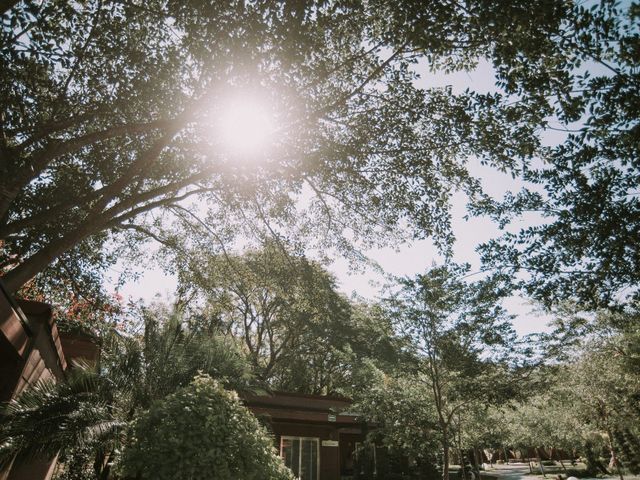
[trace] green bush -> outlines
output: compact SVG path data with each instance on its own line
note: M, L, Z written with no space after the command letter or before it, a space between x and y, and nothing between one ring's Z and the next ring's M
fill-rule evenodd
M292 476L276 453L271 439L256 419L239 401L235 393L224 390L215 380L205 375L199 375L186 387L156 403L135 422L132 437L123 453L120 468L123 475L143 479L172 480L178 478L197 480L293 480Z

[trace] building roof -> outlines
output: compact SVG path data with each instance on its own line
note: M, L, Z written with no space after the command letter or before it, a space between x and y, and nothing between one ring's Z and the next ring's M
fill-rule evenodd
M279 421L351 425L359 424L358 415L350 411L352 401L344 397L301 394L285 392L275 392L265 395L245 395L243 399L246 405L257 415L269 416L272 420Z

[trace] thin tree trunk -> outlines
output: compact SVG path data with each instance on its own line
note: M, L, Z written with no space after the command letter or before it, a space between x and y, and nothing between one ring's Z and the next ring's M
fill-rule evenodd
M505 464L509 464L509 459L507 449L503 447L503 451L505 456Z
M613 437L610 429L608 429L607 434L609 438L609 445L611 457L611 461L616 468L617 472L619 476L620 480L624 480L622 472L620 463L618 458L616 452L613 442Z
M99 478L99 480L108 480L110 473L110 471L111 465L114 459L114 451L112 450L109 454L101 472Z
M450 448L448 439L447 434L443 432L444 433L443 438L443 472L442 476L443 480L449 480L449 458L450 454L449 450Z
M462 473L462 476L463 480L467 479L465 464L464 457L462 449L461 436L461 428L460 417L458 414L458 434L457 439L459 459Z
M538 464L539 464L539 468L544 478L545 477L546 479L546 476L539 451L538 447L535 448Z
M460 466L462 478L463 480L467 480L467 475L466 470L463 459L462 458L462 453L459 449L460 461Z

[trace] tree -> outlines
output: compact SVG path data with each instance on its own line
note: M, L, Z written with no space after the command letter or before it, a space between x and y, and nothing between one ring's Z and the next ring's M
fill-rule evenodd
M488 457L489 463L493 463L493 457L496 452L504 451L505 447L512 447L516 445L508 440L513 423L506 418L501 410L501 406L476 404L462 411L458 422L460 449L467 451L471 450L471 456L472 468L478 476L484 461L484 454Z
M194 294L205 300L211 318L216 322L218 331L230 333L242 343L257 378L276 388L296 391L308 385L316 393L331 387L331 369L336 367L337 341L344 324L348 324L349 304L335 289L335 280L318 265L302 257L290 255L274 243L258 251L249 251L242 255L229 255L211 256L206 252L192 256L187 269L182 269L181 275L182 295L194 301Z
M581 398L579 405L584 421L605 436L610 454L610 467L614 469L622 480L623 476L621 458L621 445L616 442L615 434L618 430L623 431L625 426L629 425L629 420L637 416L637 408L634 404L633 397L637 398L639 390L637 373L629 376L625 372L620 362L612 361L611 356L612 352L615 348L615 344L601 346L595 342L586 345L593 350L586 350L576 364L572 372L576 377L572 383L573 392Z
M189 385L180 389L154 405L137 419L132 434L131 442L125 449L120 467L127 477L146 479L156 478L164 480L182 477L200 479L230 480L234 479L255 480L267 478L277 480L291 480L293 476L276 453L271 438L255 417L240 402L236 395L224 389L210 377L199 374Z
M392 365L399 354L396 350L402 343L396 338L389 322L373 307L354 304L337 291L334 278L320 265L303 256L286 252L279 243L269 242L261 249L247 251L241 255L231 254L213 255L207 250L191 250L172 259L179 274L181 303L194 312L202 311L198 329L230 335L241 343L257 378L273 389L320 394L331 393L348 383L351 367L361 359L371 356Z
M542 473L541 456L541 449L559 449L564 452L570 453L581 450L589 437L590 432L582 419L576 412L575 392L569 387L570 382L569 378L572 373L562 369L555 372L543 368L541 374L550 376L554 379L548 382L548 388L528 398L524 401L507 405L502 412L506 422L509 426L509 433L504 443L527 452L533 452L538 459ZM565 468L560 457L561 466Z
M492 405L516 395L518 388L514 381L516 370L505 361L514 345L514 333L511 326L511 318L499 304L501 293L499 279L491 278L475 282L468 282L463 279L470 267L453 265L433 268L413 279L402 279L400 292L390 301L393 315L414 340L416 348L421 355L417 380L424 384L434 405L443 455L442 464L443 479L448 480L450 455L457 429L455 425L463 411L474 404Z
M640 11L636 3L608 1L564 3L554 31L547 35L529 37L530 30L515 29L496 51L493 63L500 92L492 97L492 110L502 112L506 121L519 110L538 112L539 118L529 120L542 136L560 138L554 145L536 148L533 162L525 161L513 171L526 183L520 192L507 194L500 202L486 197L472 208L474 212L488 215L504 227L526 214L536 213L537 219L532 226L511 228L501 237L485 244L481 250L485 265L511 275L522 274L518 285L547 307L564 299L571 299L588 308L614 307L627 300L622 292L637 285L640 262L637 239L640 232L640 205L638 201L640 126L639 38L637 28ZM539 15L551 14L552 8L542 10Z
M546 338L551 366L538 369L537 375L547 377L547 384L534 395L505 409L505 415L510 426L510 444L517 446L539 448L543 446L559 448L567 451L578 450L586 456L588 469L595 474L597 470L607 472L596 457L598 449L607 451L611 459L609 466L622 476L624 460L633 468L635 457L634 449L638 432L631 426L637 423L638 414L637 401L640 395L637 361L637 309L630 305L623 312L600 311L596 313L576 313L576 306L565 305L556 310L555 331Z
M555 330L547 340L551 359L565 362L573 371L574 386L584 392L586 401L594 401L602 395L601 399L610 411L610 416L618 418L609 426L623 429L629 419L640 419L640 411L637 406L640 393L638 338L640 334L638 327L639 312L637 302L626 306L623 310L615 312L603 309L596 312L584 312L580 307L573 305L566 305L555 310L556 317L553 323ZM593 411L584 416L592 418L598 417ZM593 389L593 394L586 393L589 389Z
M438 453L441 442L436 409L427 386L414 375L400 368L395 372L385 373L370 360L365 360L357 365L354 369L351 389L347 391L354 400L353 409L359 412L363 419L377 427L369 433L368 441L372 441L376 447L386 448L389 458L395 453L415 461L422 475L426 474L428 479L438 476ZM378 476L385 478L389 474L399 474L400 471L385 471L384 458L379 458L376 465Z

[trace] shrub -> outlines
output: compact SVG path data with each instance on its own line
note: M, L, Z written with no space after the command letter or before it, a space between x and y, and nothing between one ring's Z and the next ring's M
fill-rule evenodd
M293 480L291 474L276 453L271 439L257 420L239 401L235 393L224 390L217 382L207 375L199 375L186 387L156 403L136 421L129 443L123 454L120 469L124 475L144 479L171 480L178 478L186 478L194 480Z

